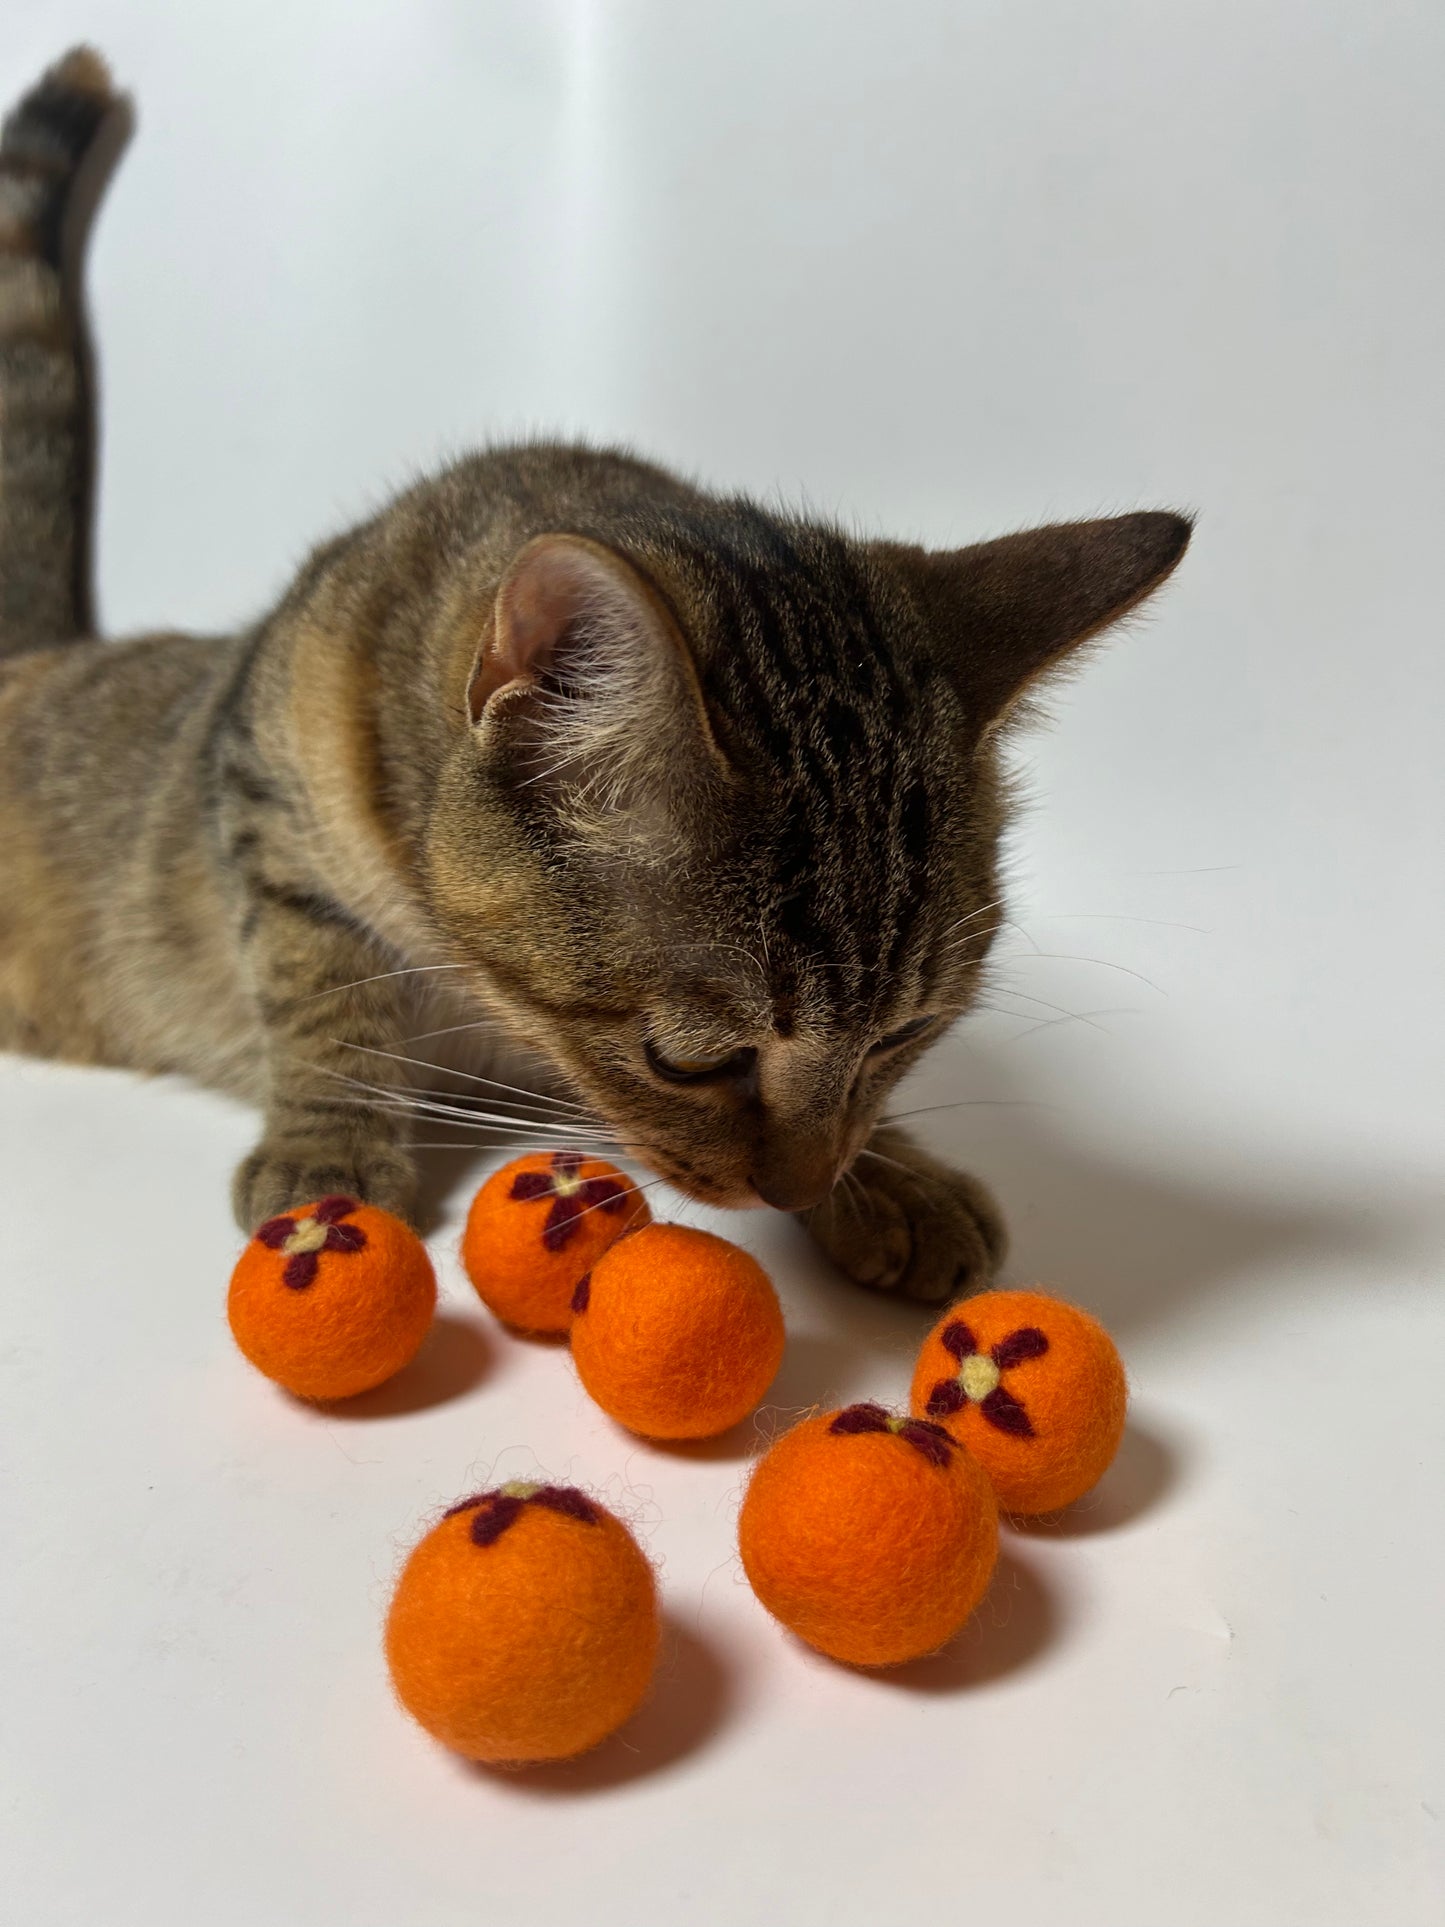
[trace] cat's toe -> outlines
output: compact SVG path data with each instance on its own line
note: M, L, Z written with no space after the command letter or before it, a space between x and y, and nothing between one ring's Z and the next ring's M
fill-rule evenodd
M890 1197L863 1194L860 1190L836 1192L805 1219L812 1236L837 1267L857 1284L876 1291L893 1291L906 1269L911 1256L912 1238L906 1215Z
M390 1147L340 1150L305 1140L294 1142L265 1140L237 1167L232 1188L233 1207L238 1224L248 1233L269 1218L330 1195L345 1195L382 1208L410 1222L415 1211L416 1171L409 1156Z
M857 1176L809 1216L808 1226L815 1239L844 1273L864 1286L933 1306L989 1284L1005 1247L1002 1217L985 1187L961 1173L881 1167L865 1179Z
M965 1206L914 1219L910 1260L895 1286L902 1294L921 1303L937 1305L988 1285L993 1275L995 1260L988 1240L977 1218Z

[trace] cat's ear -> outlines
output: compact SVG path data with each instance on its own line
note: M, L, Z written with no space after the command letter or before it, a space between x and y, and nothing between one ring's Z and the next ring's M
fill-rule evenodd
M711 730L691 658L667 605L636 568L610 549L580 537L550 533L533 538L517 554L502 581L467 690L468 711L483 749L512 783L565 807L575 819L603 829L608 816L642 812L654 819L694 783L722 773L725 767Z
M1170 574L1188 546L1192 523L1181 515L1159 512L1048 526L953 551L935 552L889 544L875 544L875 553L905 581L941 660L979 733L1002 722L1041 679L1100 632L1139 606Z

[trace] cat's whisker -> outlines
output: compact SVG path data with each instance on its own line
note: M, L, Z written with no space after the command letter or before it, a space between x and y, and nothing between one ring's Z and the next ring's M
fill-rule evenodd
M1183 930L1199 934L1214 934L1207 928L1177 921L1116 913L1040 913L1040 921L1062 920L1109 921L1121 921ZM1237 866L1220 866L1226 868Z
M1092 1012L1088 1017L1075 1013L1065 1013L1059 1016L1027 1023L1024 1029L1004 1041L1008 1043L1016 1043L1037 1033L1075 1021L1088 1021L1093 1018L1138 1014L1137 1010L1129 1007ZM1024 1019L1025 1013L1005 1011L993 1006L980 1006L993 1010L999 1015L1020 1019ZM1092 1027L1103 1030L1103 1026L1096 1023Z
M494 1112L554 1130L562 1128L592 1128L593 1120L560 1116L544 1109L530 1110L511 1103L504 1097L475 1098L468 1092L454 1093L430 1090L407 1084L383 1085L350 1076L331 1067L311 1065L311 1069L368 1096L363 1101L411 1111L424 1106L442 1107L468 1117L483 1114L482 1107L489 1104Z
M865 1222L862 1205L867 1205L870 1222L877 1217L877 1206L864 1185L850 1170L842 1171L837 1182L843 1186L843 1195L848 1203L861 1230Z
M543 1093L463 1070L455 1070L450 1073L472 1083L494 1090L510 1092L559 1112L568 1112L591 1120L594 1115L587 1107ZM446 1068L424 1060L374 1046L351 1043L336 1038L338 1047L388 1059L426 1070L438 1071Z
M477 1115L484 1100L474 1099L467 1093L446 1093L402 1083L380 1084L356 1077L330 1066L311 1064L311 1073L325 1076L382 1103L390 1103L399 1108L412 1108L420 1104L431 1104L458 1111L463 1116ZM555 1125L556 1121L544 1112L529 1116L514 1106L506 1108L505 1114L514 1115L521 1121ZM492 1098L489 1102L499 1111L503 1111L506 1100Z
M1087 1014L1071 1011L1047 1000L1005 984L994 984L993 995L1001 994L1035 1004L1060 1016L1091 1024L1095 1028L1102 1029L1102 1025L1094 1024ZM999 1015L1022 1016L1028 1014L1000 1010ZM996 1006L983 1006L976 1007L999 1008Z
M947 1180L919 1170L896 1159L866 1147L859 1152L859 1157L870 1158L896 1170L922 1188L930 1183L936 1187L945 1185Z
M539 1146L528 1140L499 1137L486 1140L411 1140L409 1148L414 1151L458 1151L473 1152L479 1157L502 1151L512 1151L520 1155L536 1154L549 1147ZM592 1151L590 1147L585 1147L588 1155L601 1155Z
M345 1098L338 1101L359 1109L412 1121L420 1119L448 1125L454 1129L490 1133L500 1130L510 1131L542 1148L574 1148L615 1145L618 1141L609 1134L575 1131L562 1133L555 1124L533 1121L503 1113L465 1112L427 1105L415 1106L398 1103L379 1103L370 1098Z
M931 1188L935 1192L946 1187L947 1180L943 1177L924 1172L881 1153L865 1148L859 1154L894 1169L920 1196L926 1199Z
M413 1043L461 1033L489 1029L506 1032L506 1025L498 1018L488 1016L409 1035L398 1041Z
M323 997L336 995L372 984L405 976L464 969L464 965L460 963L442 963L423 966L405 966L393 971L379 973L342 984L329 986L324 989L297 999L298 1004L313 1001Z
M349 1100L359 1108L387 1111L398 1116L426 1116L479 1126L504 1125L554 1139L562 1132L572 1138L615 1141L615 1137L600 1124L545 1115L531 1115L500 1106L488 1111L473 1103L453 1103L413 1088L373 1084L327 1067L311 1067L362 1095Z
M893 1113L880 1117L878 1121L880 1126L896 1125L919 1116L951 1111L961 1108L986 1107L1034 1107L1042 1104L1043 1100L1006 1100L972 1099L943 1104L918 1107L899 1113Z
M640 1184L630 1183L624 1186L624 1196L638 1195L651 1189L660 1184L667 1182L665 1178L659 1176ZM606 1209L613 1200L603 1200L584 1208L573 1222L579 1222L594 1211Z
M996 937L996 931L991 929L984 931L965 931L940 941L931 954L940 962L956 962L966 960L971 952L975 959L980 959L987 954Z
M976 921L990 911L1000 907L1005 901L1003 893L976 907L967 914L956 919L949 927L950 931Z
M1139 971L1112 961L1076 953L1062 953L1044 952L1035 945L1031 956L1045 960L1079 962L1114 970L1136 979L1161 995L1169 994L1154 981Z
M849 1189L841 1188L841 1197L846 1202L855 1221L861 1231L862 1225L862 1215L856 1200ZM839 1185L835 1185L834 1190L840 1190L841 1180Z
M946 941L956 932L975 922L989 912L1002 906L1006 899L1001 895L966 915L957 919L942 932L940 941Z
M960 943L946 946L932 954L934 967L949 970L982 963L988 954L987 947L976 949L968 947L976 940L969 938Z

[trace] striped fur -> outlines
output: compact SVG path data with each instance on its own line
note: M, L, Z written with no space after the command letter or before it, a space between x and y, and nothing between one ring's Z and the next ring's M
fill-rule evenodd
M74 325L53 272L65 181L102 101L96 62L71 55L11 117L0 181L31 179L15 155L50 155L7 241L4 315L26 354L0 362L0 422L37 420L37 356L49 358L46 458L7 454L0 475L0 554L7 566L0 679L0 1044L81 1060L188 1073L255 1101L266 1124L234 1192L243 1225L329 1191L413 1211L409 1039L463 1024L490 1041L474 1072L580 1103L602 1131L702 1200L803 1210L823 1245L860 1281L931 1300L988 1276L1003 1243L998 1214L981 1188L878 1123L889 1089L973 997L1000 914L996 863L1006 799L997 761L998 730L1037 681L1170 573L1189 535L1180 517L1147 514L1036 532L942 555L871 541L699 490L628 454L543 444L472 455L315 552L277 608L242 635L43 648L75 633L76 480L83 435ZM16 295L26 276L50 275L46 325ZM578 1111L521 1109L517 1130L537 1136ZM854 1216L834 1185L867 1146L853 1180L866 1195Z
M115 104L104 62L83 47L66 56L22 99L0 128L0 505L0 655L76 639L87 628L86 519L91 463L82 326L77 293L65 271L67 221L78 176Z

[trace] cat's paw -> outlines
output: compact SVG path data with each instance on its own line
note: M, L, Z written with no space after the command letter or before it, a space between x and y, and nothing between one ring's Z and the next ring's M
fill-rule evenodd
M240 1227L248 1233L269 1218L329 1195L345 1195L382 1208L409 1222L415 1214L417 1173L410 1156L388 1145L339 1147L312 1139L268 1139L263 1140L236 1170L232 1190L233 1209Z
M1002 1216L988 1190L975 1179L945 1167L909 1146L893 1145L887 1161L866 1157L804 1221L818 1244L846 1275L865 1287L936 1305L989 1284L1004 1253L1006 1238Z

